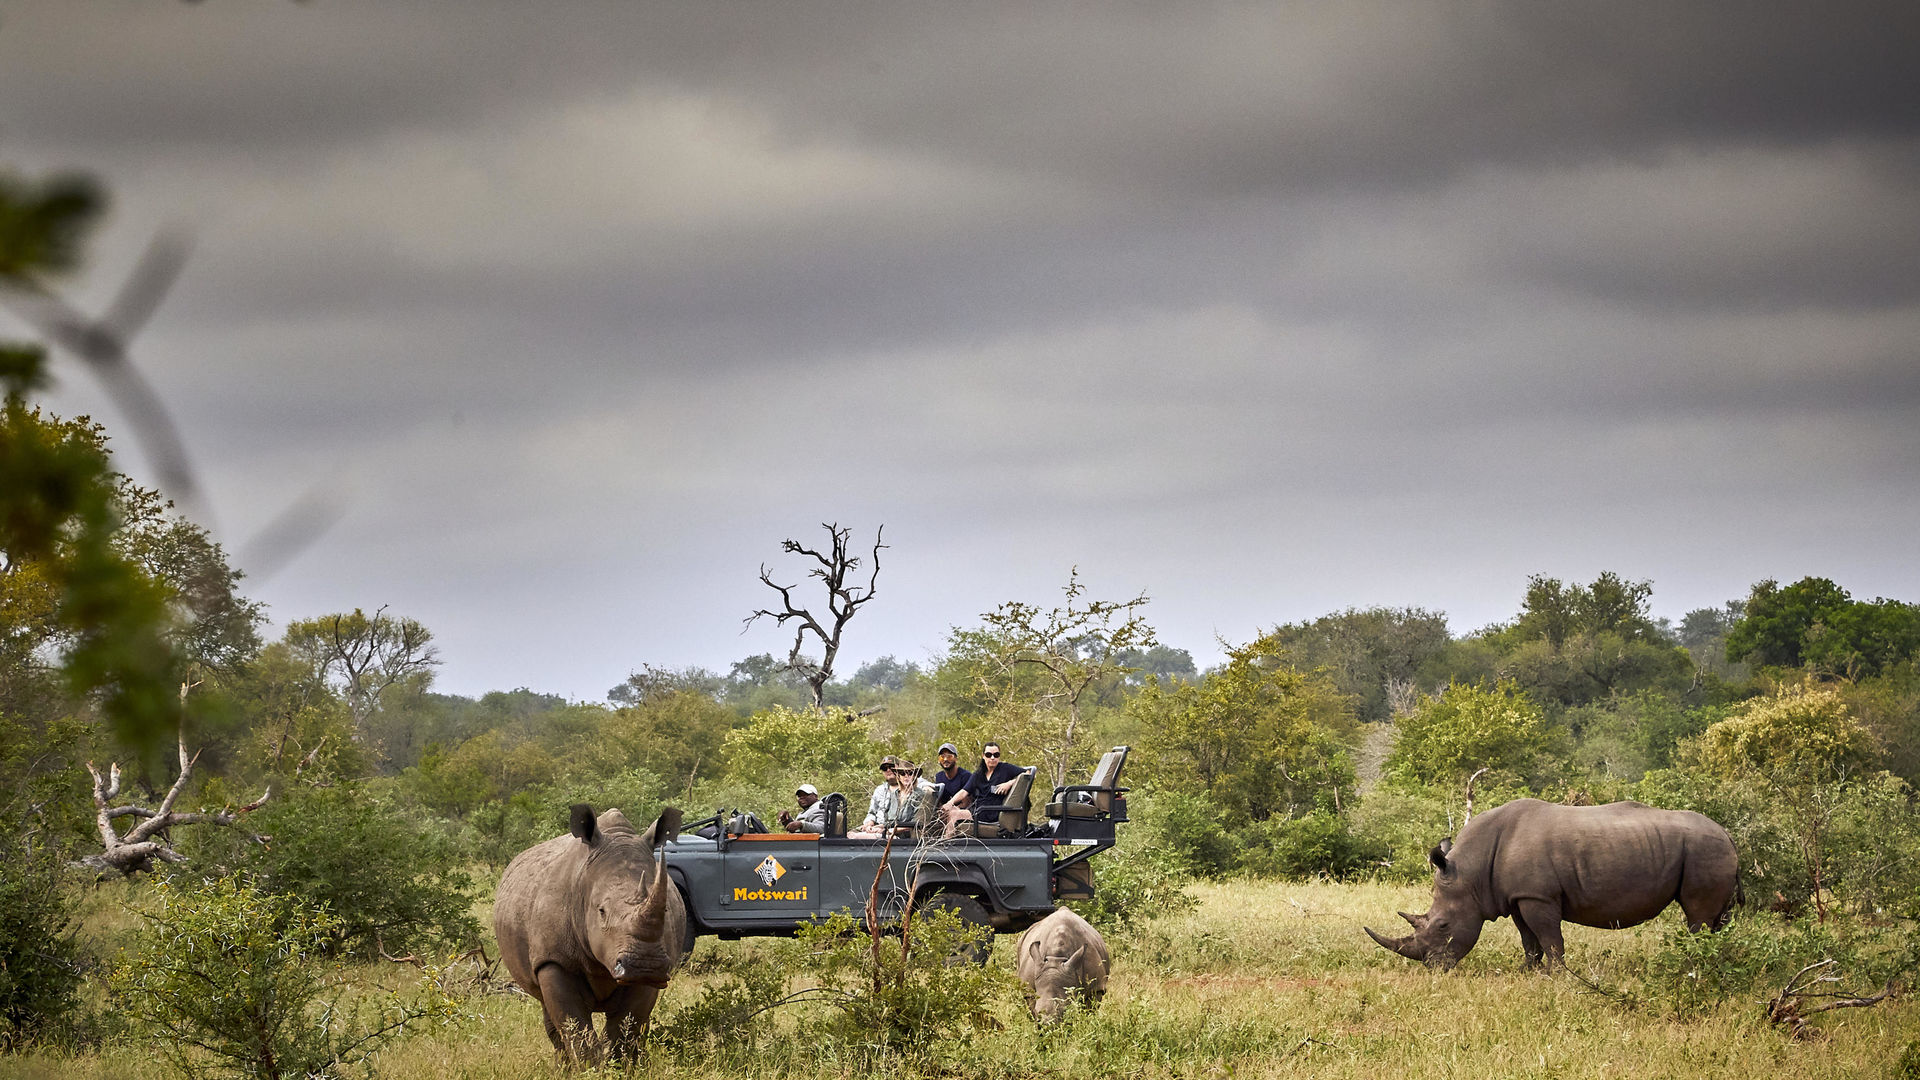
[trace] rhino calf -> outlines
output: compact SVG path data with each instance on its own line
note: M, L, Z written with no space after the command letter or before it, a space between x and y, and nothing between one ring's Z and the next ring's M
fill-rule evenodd
M1058 1020L1071 994L1082 993L1089 1004L1097 1004L1107 990L1110 968L1110 954L1102 937L1092 925L1072 911L1061 907L1028 929L1018 941L1016 965L1017 975L1029 987L1033 1016L1042 1021Z
M1600 806L1569 806L1521 798L1474 817L1454 843L1444 840L1429 853L1436 880L1430 910L1422 915L1401 914L1415 933L1391 940L1368 927L1366 931L1380 946L1412 959L1450 968L1474 947L1486 922L1502 917L1513 917L1529 964L1563 962L1562 921L1600 928L1622 928L1647 922L1677 900L1691 929L1718 929L1726 923L1739 891L1737 853L1725 829L1700 813L1657 809L1631 800Z
M666 873L662 845L680 830L681 811L669 807L642 833L637 833L618 808L595 817L589 805L572 806L570 831L517 854L502 875L494 911L494 927L504 966L517 985L542 1005L546 1032L561 1057L597 1065L610 1049L615 1058L631 1058L637 1052L650 1013L682 954L687 918L683 900ZM605 1014L605 1038L594 1033L593 1013Z

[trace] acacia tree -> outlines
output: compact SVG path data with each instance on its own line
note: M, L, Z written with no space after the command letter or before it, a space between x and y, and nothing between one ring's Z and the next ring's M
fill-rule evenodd
M1086 730L1083 712L1092 691L1109 678L1132 672L1124 659L1159 643L1141 611L1150 601L1144 593L1125 601L1086 600L1075 566L1064 589L1065 602L1048 610L1013 600L984 615L985 633L955 636L979 652L974 667L980 690L997 698L997 712L1007 721L1032 728L1030 742L1046 763L1054 786L1062 786L1075 763L1076 745Z
M883 525L877 530L871 558L871 573L864 589L847 581L862 565L860 557L849 554L850 529L835 524L822 523L832 542L825 554L789 538L782 541L783 552L805 556L817 563L807 573L820 581L827 589L826 619L816 617L811 610L794 605L793 591L798 585L779 585L766 565L760 565L760 581L780 594L782 609L759 608L744 620L747 627L765 616L783 627L790 621L796 621L795 636L786 667L809 685L815 707L824 707L824 686L831 680L844 628L860 607L875 598ZM818 641L822 655L817 661L802 652L809 635Z
M382 697L394 686L409 683L425 684L440 661L427 628L413 619L387 615L383 605L370 617L357 607L351 614L332 614L290 624L284 637L288 645L309 664L317 676L334 684L349 708L357 738L366 738L369 718L380 708Z

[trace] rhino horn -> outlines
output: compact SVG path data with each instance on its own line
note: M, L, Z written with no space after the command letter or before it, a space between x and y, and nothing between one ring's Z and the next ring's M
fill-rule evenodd
M639 920L638 931L641 938L648 941L658 940L663 936L666 907L666 892L672 886L666 874L664 850L655 861L655 869Z
M1424 960L1423 956L1414 949L1411 936L1398 939L1390 939L1380 934L1369 927L1363 927L1368 935L1379 945L1388 950L1409 959L1417 960Z
M1415 915L1402 911L1396 913L1417 932L1425 929L1430 916L1429 914Z

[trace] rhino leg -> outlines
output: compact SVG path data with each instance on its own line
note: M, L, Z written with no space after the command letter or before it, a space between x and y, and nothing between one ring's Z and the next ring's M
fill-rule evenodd
M1536 946L1546 967L1555 968L1563 965L1564 941L1561 928L1562 910L1559 904L1548 901L1530 899L1517 902L1515 918L1522 936L1523 946L1527 946L1529 937L1534 939L1534 945L1527 947L1529 963L1534 962Z
M1516 915L1514 921L1520 937L1528 968L1542 964L1543 949L1539 937L1534 932L1525 919Z
M659 988L637 985L618 989L606 1004L606 1033L611 1045L611 1055L616 1060L625 1062L637 1059L648 1020L660 993Z
M557 965L549 964L540 969L537 976L542 1004L545 1030L562 1059L598 1065L600 1058L599 1040L593 1029L592 1006L585 981L563 970Z

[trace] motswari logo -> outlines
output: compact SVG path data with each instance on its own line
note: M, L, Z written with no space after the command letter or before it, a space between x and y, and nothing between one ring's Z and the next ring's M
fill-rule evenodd
M756 867L754 872L767 886L771 886L787 872L786 868L772 856L768 856Z

